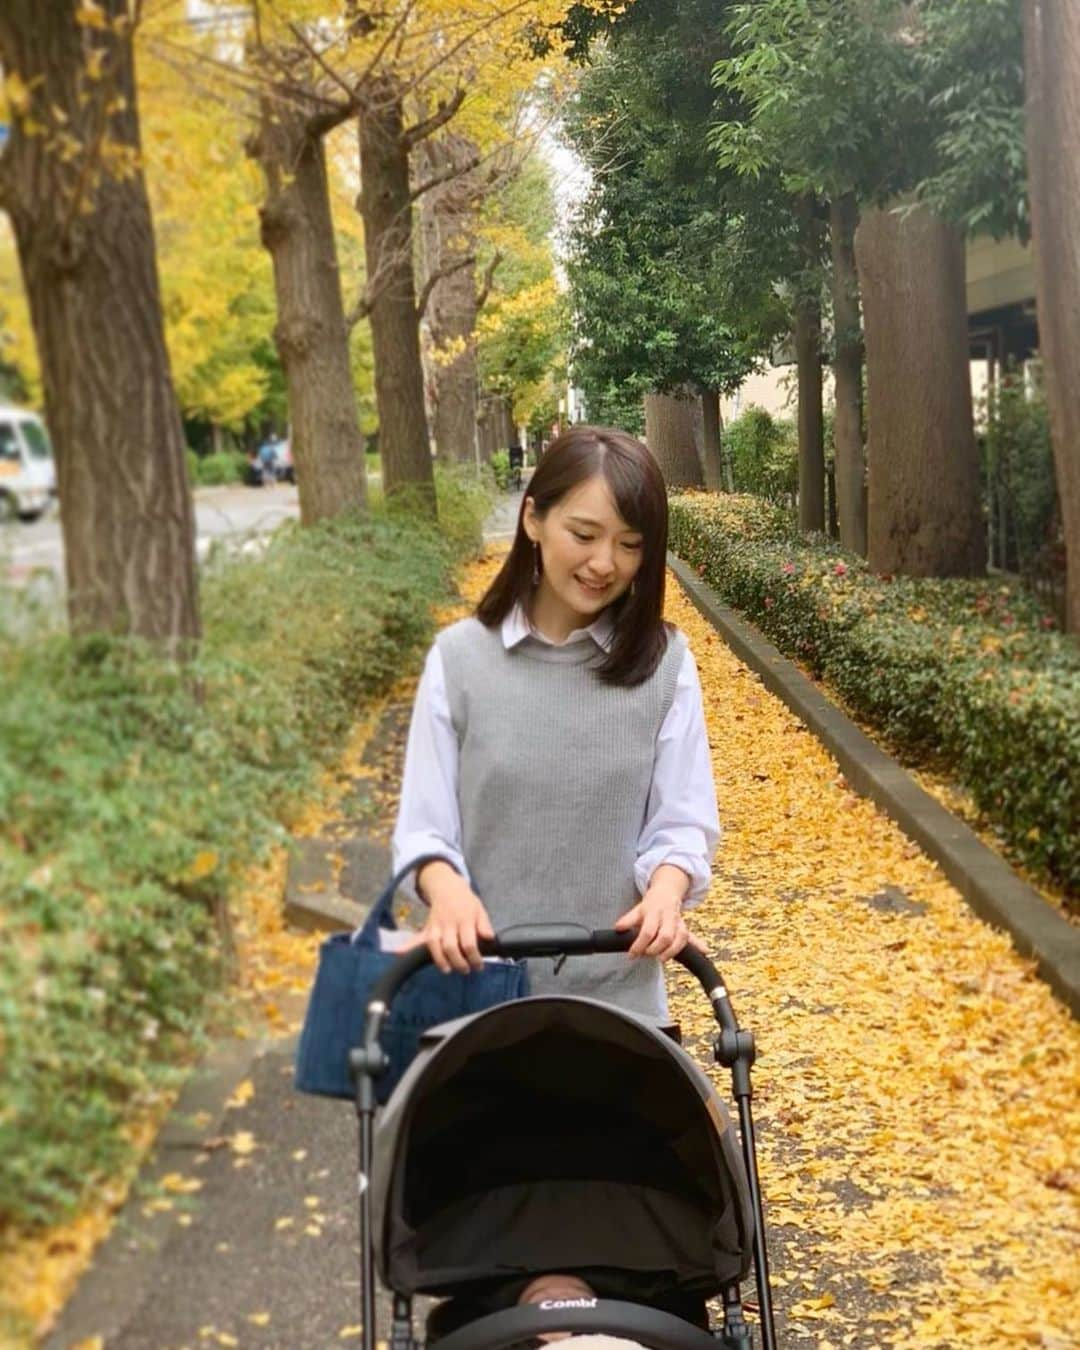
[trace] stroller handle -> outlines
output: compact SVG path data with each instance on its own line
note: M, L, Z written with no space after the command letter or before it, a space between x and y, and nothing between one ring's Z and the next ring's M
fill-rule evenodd
M565 957L627 952L637 935L633 931L593 930L570 923L516 925L502 930L492 939L480 939L479 948L482 955L509 958ZM713 1006L717 1021L724 1030L737 1031L738 1026L722 976L708 955L689 944L673 958L698 980ZM374 986L369 1004L381 1003L386 1010L403 984L415 973L432 962L427 946L421 945L401 955Z

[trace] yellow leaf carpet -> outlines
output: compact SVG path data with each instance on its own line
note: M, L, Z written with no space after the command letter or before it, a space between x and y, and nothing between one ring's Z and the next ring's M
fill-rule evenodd
M668 617L688 634L700 671L723 829L712 891L691 919L726 975L741 1022L756 1033L755 1108L782 1345L993 1349L1000 1346L1080 1347L1080 1030L1004 938L977 920L937 870L874 806L851 793L831 758L786 708L729 651L669 578ZM318 942L283 926L284 851L265 867L251 869L235 910L239 990L230 1034L284 1034L296 1029ZM5 1250L0 1293L44 1331L127 1193L124 1177L73 1223ZM365 773L361 759L383 704L367 710L336 768L292 830L315 835L335 822L344 783ZM684 975L672 967L672 1008L688 1045L707 1064L712 1012ZM440 615L450 623L479 599L502 559L493 553L464 571L463 604ZM375 833L387 834L393 815L397 766L386 765ZM224 1140L245 1166L250 1137L241 1132ZM143 1147L149 1146L155 1121L138 1121ZM403 681L387 701L411 697L412 681ZM247 1083L228 1105L242 1112Z
M937 869L874 805L854 795L821 745L729 650L670 578L667 614L689 636L701 677L724 836L717 854L713 887L692 918L727 977L739 1018L756 1033L760 1057L754 1075L760 1154L784 1344L977 1348L1031 1344L1057 1350L1080 1346L1080 1029L1004 937L979 921ZM709 1033L712 1015L680 970L673 980L673 1008L689 1044Z

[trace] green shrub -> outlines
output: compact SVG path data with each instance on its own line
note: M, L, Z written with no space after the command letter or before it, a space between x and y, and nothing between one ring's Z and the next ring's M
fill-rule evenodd
M245 867L284 835L283 819L313 786L317 769L338 753L361 704L416 664L433 631L432 605L449 593L450 566L475 540L488 503L482 487L440 477L443 516L451 537L400 513L347 518L315 528L286 527L268 538L258 556L211 555L201 584L205 638L198 660L181 672L134 643L99 638L72 641L54 632L0 647L0 936L0 1224L48 1224L71 1212L87 1189L115 1170L130 1149L122 1128L134 1107L159 1095L205 1020L208 997L222 974L215 920Z
M1044 554L1052 540L1059 511L1048 412L1041 373L1037 367L1030 367L1030 379L1011 364L989 391L981 409L985 422L985 435L981 438L983 487L987 502L991 562L1001 569L1031 576L1042 571Z
M829 682L856 712L881 729L898 749L915 758L942 758L972 794L1014 856L1076 897L1080 892L1080 856L1075 828L1080 814L1080 654L1073 640L1055 631L1054 619L1019 587L983 580L931 580L873 575L862 560L819 537L799 537L784 514L755 499L713 497L703 494L674 497L671 503L672 548L730 604L745 613L786 653Z
M510 477L510 470L509 453L505 450L500 450L493 453L490 460L490 465L497 487L504 491L508 488Z
M240 483L244 481L247 469L247 459L242 451L224 451L203 456L198 462L198 483L203 486L214 486Z
M724 429L724 437L730 453L736 492L756 495L776 503L793 504L798 488L798 459L796 430L791 420L776 420L764 409L752 405Z

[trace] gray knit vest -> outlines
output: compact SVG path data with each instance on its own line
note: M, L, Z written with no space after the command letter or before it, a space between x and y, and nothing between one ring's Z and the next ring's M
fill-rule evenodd
M686 638L674 634L653 676L633 689L601 683L593 668L603 656L590 640L557 647L529 638L507 651L499 632L470 617L446 629L438 637L451 715L459 746L459 801L466 866L497 930L525 922L571 921L593 929L608 928L639 899L633 869L647 808L657 736L673 700ZM658 961L621 956L571 957L557 974L549 958L529 962L532 992L588 995L658 1019L667 1016L662 970Z

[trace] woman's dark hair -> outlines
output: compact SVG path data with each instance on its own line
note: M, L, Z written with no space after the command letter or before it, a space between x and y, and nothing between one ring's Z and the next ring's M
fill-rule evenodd
M604 661L596 667L598 676L607 683L630 687L641 683L654 672L666 648L669 630L663 619L668 520L666 489L660 469L644 443L616 429L578 425L561 434L545 451L526 489L510 554L476 609L477 617L488 627L499 625L519 602L527 611L533 588L534 548L524 529L525 503L531 498L536 515L543 518L567 493L595 475L605 478L618 512L627 525L643 535L642 561L632 587L610 606L614 627L613 641Z

